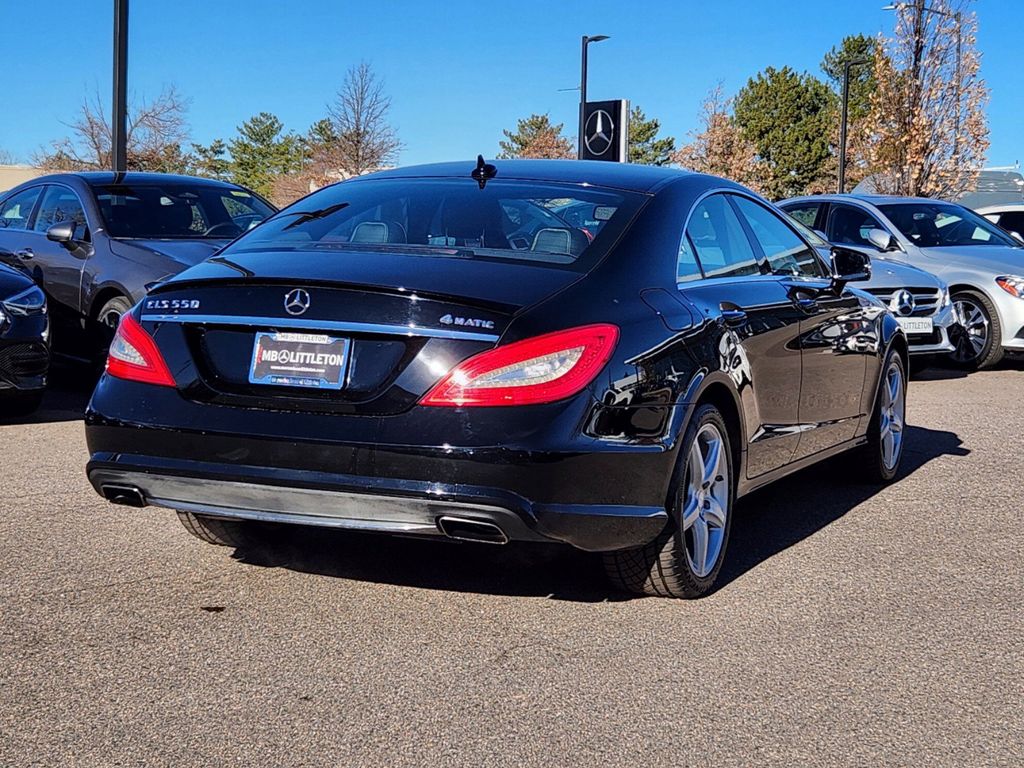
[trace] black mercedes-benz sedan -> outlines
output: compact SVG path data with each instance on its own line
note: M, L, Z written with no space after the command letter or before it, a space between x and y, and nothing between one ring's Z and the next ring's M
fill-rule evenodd
M53 325L53 351L69 357L102 362L121 315L145 295L147 287L199 262L275 211L268 202L238 185L192 177L142 173L83 172L39 176L0 196L0 261L30 272L48 297Z
M25 415L37 409L43 396L50 362L49 349L49 321L45 296L30 278L18 271L0 264L0 417Z
M621 588L654 594L695 598L711 589L723 564L736 498L805 466L851 449L863 474L879 483L896 476L903 449L908 342L892 315L876 299L847 285L870 275L867 256L837 248L827 264L775 208L734 182L675 170L581 161L497 161L493 166L481 160L385 171L332 186L295 203L206 262L161 285L123 318L86 416L90 482L112 503L175 509L188 531L209 542L243 547L262 521L499 543L511 540L562 542L604 555L610 577ZM586 205L586 231L545 213Z

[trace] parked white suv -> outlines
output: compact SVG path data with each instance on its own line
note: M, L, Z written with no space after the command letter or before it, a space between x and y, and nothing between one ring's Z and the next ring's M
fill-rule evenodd
M938 275L949 284L953 308L963 332L954 333L952 360L968 369L989 367L1000 361L1006 351L1024 352L1024 246L990 221L963 206L938 200L874 195L824 195L788 199L778 205L804 224L825 233L828 241L878 256L908 263Z

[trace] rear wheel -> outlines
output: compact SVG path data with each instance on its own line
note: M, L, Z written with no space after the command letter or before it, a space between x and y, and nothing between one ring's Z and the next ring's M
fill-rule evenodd
M216 545L238 548L246 548L252 546L256 539L256 533L253 524L246 521L222 519L178 510L177 515L183 526L193 535L205 542Z
M643 547L607 553L604 557L606 571L612 583L625 590L644 594L684 598L696 598L704 595L714 586L725 555L731 524L734 492L732 458L727 427L719 411L710 404L697 408L682 445L675 475L670 521L658 538Z
M1002 330L997 311L989 299L983 294L973 291L963 291L953 295L952 300L954 312L959 321L951 338L956 348L950 355L952 362L958 367L969 370L974 370L994 366L1002 359L1004 354L1001 342Z

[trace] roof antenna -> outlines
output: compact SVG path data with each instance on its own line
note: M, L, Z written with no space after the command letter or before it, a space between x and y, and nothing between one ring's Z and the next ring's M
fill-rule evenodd
M492 164L486 163L482 155L478 155L477 164L476 168L472 171L471 175L478 183L481 190L485 188L486 182L497 175L497 168Z

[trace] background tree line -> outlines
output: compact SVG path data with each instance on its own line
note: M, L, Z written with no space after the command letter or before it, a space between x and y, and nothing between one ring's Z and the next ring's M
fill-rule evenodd
M985 107L989 91L980 76L980 57L975 44L977 21L968 0L912 0L898 5L892 36L848 35L822 57L819 76L786 66L759 71L733 96L726 95L721 85L713 88L701 107L698 127L678 149L674 137L661 135L661 122L634 105L630 116L629 161L655 165L672 164L733 179L773 198L835 190L838 174L841 95L844 64L855 61L850 80L846 177L849 189L867 177L877 192L955 198L975 180L989 144ZM402 145L388 115L392 101L368 63L363 62L350 69L324 116L301 134L290 130L274 115L263 111L238 125L234 136L203 145L190 142L186 98L171 85L152 101L140 101L129 110L128 155L130 169L188 173L240 183L283 205L326 183L396 164ZM49 169L109 168L112 132L99 96L85 99L68 137L54 142L33 160ZM576 140L545 114L532 114L503 132L497 157L574 158Z

